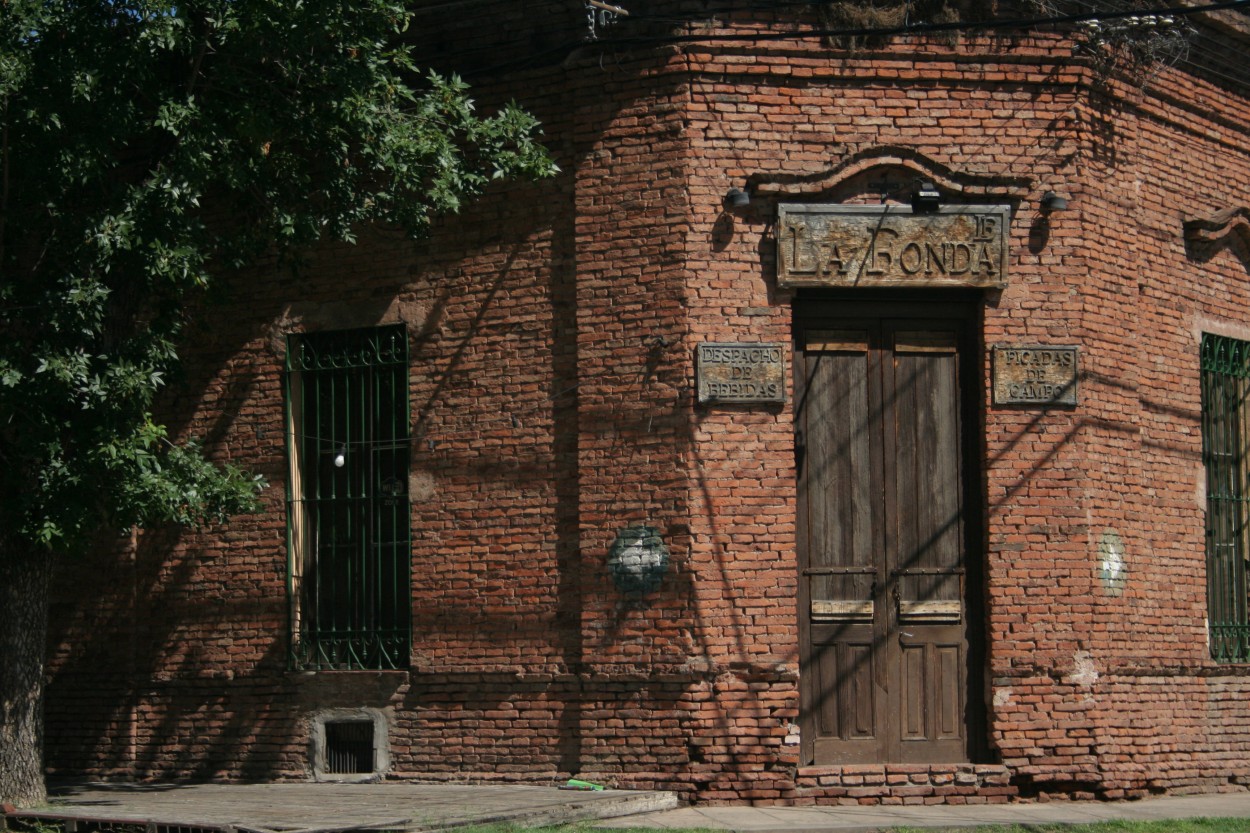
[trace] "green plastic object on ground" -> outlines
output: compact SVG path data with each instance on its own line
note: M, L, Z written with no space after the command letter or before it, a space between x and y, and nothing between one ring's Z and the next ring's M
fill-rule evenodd
M569 779L565 788L584 790L605 791L605 786L575 779Z

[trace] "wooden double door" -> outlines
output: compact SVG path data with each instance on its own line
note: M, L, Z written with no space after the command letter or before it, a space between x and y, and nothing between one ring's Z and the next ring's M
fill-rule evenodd
M982 677L979 588L980 511L977 499L979 445L974 430L979 372L973 305L933 303L915 306L839 303L796 307L794 365L796 377L795 422L799 488L801 682L803 702L802 755L805 764L965 762L979 757Z

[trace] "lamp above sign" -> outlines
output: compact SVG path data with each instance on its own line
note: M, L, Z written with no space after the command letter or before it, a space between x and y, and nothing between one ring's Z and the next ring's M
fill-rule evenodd
M778 224L778 286L784 288L817 287L954 287L1005 288L1010 207L1005 205L944 205L931 212L915 213L909 205L820 205L780 204Z

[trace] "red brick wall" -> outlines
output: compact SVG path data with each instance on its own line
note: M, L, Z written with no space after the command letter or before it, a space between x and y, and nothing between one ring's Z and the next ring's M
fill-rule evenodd
M129 777L300 778L309 773L308 720L321 708L370 706L388 714L394 777L542 781L576 775L626 786L663 786L706 801L986 801L1036 793L1116 796L1245 786L1250 778L1250 680L1245 669L1212 664L1206 646L1197 347L1204 328L1246 337L1250 290L1244 244L1186 249L1181 221L1243 204L1250 182L1246 100L1181 68L1161 70L1144 90L1134 78L1106 83L1058 36L908 40L849 54L811 41L566 50L549 66L535 59L477 81L484 103L516 95L541 117L563 173L547 183L502 187L417 246L378 234L354 247L326 247L297 269L272 262L232 282L225 304L207 307L188 345L187 378L172 387L165 410L176 428L269 478L265 511L210 532L147 531L65 569L54 620L47 753L52 771ZM778 201L875 202L882 173L901 186L924 173L955 201L1012 204L1010 286L982 297L983 343L1079 345L1082 376L1075 409L992 407L983 407L988 759L981 767L799 767L794 448L790 406L702 407L695 405L693 351L700 341L790 342L792 296L776 289L772 225ZM413 488L413 645L408 673L287 672L282 341L284 332L398 320L412 332ZM656 525L672 552L660 589L638 600L618 592L606 566L609 545L625 525ZM1098 541L1111 530L1124 542L1128 580L1118 596L1098 581ZM752 207L736 215L721 210L725 191L751 183ZM1043 219L1037 200L1052 188L1070 199L1070 209Z

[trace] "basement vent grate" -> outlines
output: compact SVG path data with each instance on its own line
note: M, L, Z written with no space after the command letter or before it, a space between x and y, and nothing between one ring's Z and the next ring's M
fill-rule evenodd
M366 774L374 772L374 723L370 720L352 720L348 721L328 721L324 723L326 762L326 773L331 774Z

